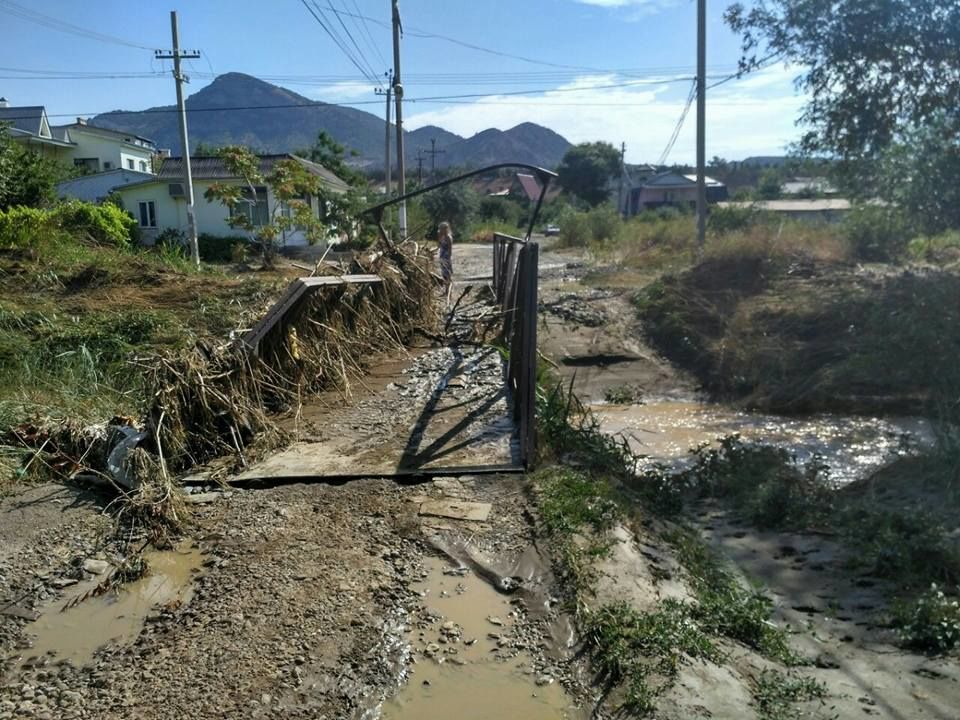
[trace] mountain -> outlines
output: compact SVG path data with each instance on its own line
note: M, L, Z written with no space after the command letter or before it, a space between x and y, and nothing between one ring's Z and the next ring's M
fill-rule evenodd
M384 119L368 112L312 100L289 90L241 73L226 73L186 99L191 148L202 142L207 145L244 144L260 152L291 152L312 146L319 130L325 130L337 141L357 153L353 161L360 167L382 167L385 135ZM437 159L437 167L474 166L513 161L555 167L570 143L549 129L530 123L524 123L506 131L490 129L466 139L436 126L428 126L405 133L405 152L408 168L416 169L417 150L431 150L431 139L436 139L436 149L445 151ZM152 107L143 111L115 110L90 119L92 125L128 131L155 141L160 148L169 148L175 156L181 154L176 106ZM429 156L424 156L425 167L429 165Z
M519 162L552 168L557 166L570 145L568 141L553 131L533 123L523 123L505 131L491 129L485 130L463 141L450 146L444 159L450 165L472 165L479 166L511 161Z
M355 150L364 158L383 157L384 120L364 111L316 102L291 91L240 73L228 73L219 76L209 85L187 98L186 103L191 148L200 143L214 145L245 144L261 152L290 152L312 146L320 129L326 130L339 142ZM91 120L91 124L109 128L126 130L154 140L159 148L171 148L174 155L181 155L176 106L162 106L139 112L117 111L99 115Z

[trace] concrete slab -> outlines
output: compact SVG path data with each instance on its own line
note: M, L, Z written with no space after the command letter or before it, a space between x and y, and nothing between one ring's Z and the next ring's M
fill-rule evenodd
M487 520L492 508L492 504L458 500L431 500L421 504L419 514L423 516L430 516L472 521L482 522Z

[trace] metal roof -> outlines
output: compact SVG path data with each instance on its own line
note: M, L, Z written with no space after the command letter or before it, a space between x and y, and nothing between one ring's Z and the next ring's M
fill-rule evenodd
M124 186L151 180L153 176L149 173L143 173L123 168L110 171L82 176L61 182L57 186L58 196L75 198L91 202L95 202L109 195L111 191Z
M318 164L290 154L277 154L273 155L259 155L259 172L263 175L269 174L280 160L295 160L312 174L320 178L327 187L336 191L344 192L349 188L348 184L329 170ZM216 156L196 156L191 158L191 171L194 180L237 180L238 178L228 170L223 159ZM132 184L139 185L154 182L182 182L184 173L182 157L171 157L164 159L156 175L148 181Z
M58 131L62 133L70 130L87 131L91 131L97 134L106 134L112 136L121 138L128 142L136 140L149 144L152 148L155 144L153 140L126 131L103 127L83 122L77 122L64 125L51 126L51 131L56 135Z
M542 191L540 185L534 177L529 174L517 173L516 176L528 198L531 200L536 200Z
M33 135L40 136L43 118L45 111L44 106L23 106L19 107L14 107L0 108L0 122L11 122L13 128L27 132Z

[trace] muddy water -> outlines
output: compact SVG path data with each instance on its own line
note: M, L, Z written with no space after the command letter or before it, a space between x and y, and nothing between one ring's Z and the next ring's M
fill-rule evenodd
M45 609L37 620L27 630L35 638L32 648L23 654L23 663L31 663L43 658L56 662L66 660L78 666L89 663L98 649L111 642L121 644L131 642L139 633L147 616L157 607L188 601L192 592L192 579L202 564L202 554L198 548L182 547L173 551L151 551L144 554L149 568L148 574L141 579L96 597L90 597L63 611L72 601L85 595L107 576L101 576L70 588L70 592Z
M877 418L822 415L803 417L788 417L739 411L719 405L703 403L663 401L629 406L598 404L591 406L606 433L626 436L634 451L648 457L647 461L679 465L689 461L689 451L701 444L715 442L718 438L737 433L745 440L763 442L783 447L796 455L798 462L805 462L819 454L830 467L830 477L840 485L866 476L888 464L897 456L913 448L932 444L932 431L927 421L919 418Z
M428 577L415 588L422 593L426 611L414 625L409 638L416 663L411 666L408 681L395 698L383 704L381 717L385 720L485 720L492 718L523 718L527 720L577 720L584 716L574 708L573 702L553 678L534 674L524 653L509 659L498 638L508 638L514 623L509 597L499 594L474 574L448 575L451 567L439 559L429 559L427 563Z

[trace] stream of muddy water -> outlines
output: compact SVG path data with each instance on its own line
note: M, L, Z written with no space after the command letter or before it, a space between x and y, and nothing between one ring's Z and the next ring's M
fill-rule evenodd
M716 404L692 402L656 401L637 405L594 404L590 407L606 433L626 437L635 453L645 456L645 463L662 463L678 467L691 461L690 451L703 444L712 444L722 437L737 434L744 440L768 443L788 450L803 464L818 455L829 466L831 479L839 485L865 477L887 465L898 456L933 443L933 433L928 420L912 417L892 418L821 415L792 417L743 411Z
M99 576L72 586L64 596L42 610L40 617L28 627L28 633L33 636L32 647L22 653L21 664L44 664L48 662L68 661L79 667L90 662L97 650L109 643L123 644L133 641L139 633L147 617L159 607L188 601L192 592L192 581L202 562L202 554L198 548L183 546L175 550L145 552L144 556L148 569L147 574L140 579L98 595L92 593L107 575Z
M527 720L579 720L583 716L554 677L534 672L525 653L512 651L510 638L516 622L516 612L509 596L499 594L487 583L465 568L458 571L440 559L428 558L426 562L427 576L414 588L422 594L424 608L413 622L408 639L415 662L410 668L407 682L395 697L383 704L381 717L385 720L485 720L491 718L523 718Z

